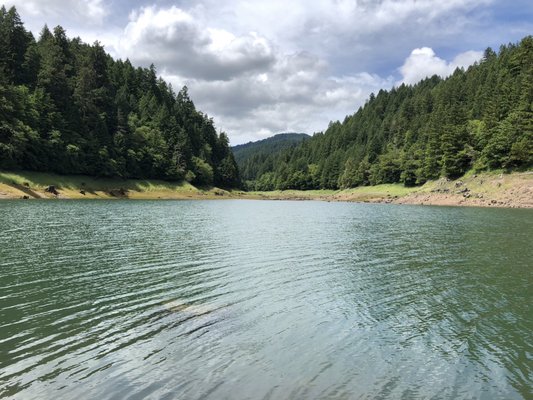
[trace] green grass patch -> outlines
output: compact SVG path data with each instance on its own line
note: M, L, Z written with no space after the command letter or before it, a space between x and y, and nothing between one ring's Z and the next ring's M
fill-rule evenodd
M18 171L16 172L0 172L0 183L11 185L27 186L38 189L43 189L51 185L55 186L59 189L79 190L81 189L99 191L106 191L120 189L144 192L165 191L192 192L198 191L194 186L187 182L170 182L154 180L126 180L120 179L98 178L80 175L61 175L49 173Z
M370 186L363 186L351 189L347 189L342 191L341 193L350 194L360 194L382 196L404 196L409 194L420 190L420 187L407 187L402 184L380 184L382 185Z
M321 198L334 195L334 194L340 192L337 190L286 190L264 191L260 191L244 192L244 197L257 197L261 198L284 199L310 199Z

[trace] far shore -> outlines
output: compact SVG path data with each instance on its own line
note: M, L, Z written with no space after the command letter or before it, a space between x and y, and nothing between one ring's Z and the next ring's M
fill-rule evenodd
M449 180L444 178L426 183L422 186L409 188L399 184L389 184L340 190L311 190L307 191L293 190L262 192L248 192L215 188L198 188L186 182L176 183L152 180L135 180L101 179L87 176L61 175L25 171L23 172L0 172L0 199L129 199L150 200L161 199L184 200L227 199L282 200L309 200L428 205L500 207L517 208L533 208L533 171L507 174L499 172L476 174L469 174L457 180Z

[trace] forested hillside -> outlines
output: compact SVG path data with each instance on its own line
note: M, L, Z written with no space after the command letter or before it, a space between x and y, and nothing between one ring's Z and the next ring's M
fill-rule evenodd
M272 159L271 155L285 149L292 147L311 137L309 135L301 133L281 133L260 141L252 142L232 147L232 150L239 168L241 177L245 180L255 180L266 172L272 170L273 165L264 161Z
M4 6L0 10L0 169L18 169L99 176L133 178L157 178L169 180L186 180L198 184L207 185L236 186L239 182L238 170L232 154L227 136L223 133L217 134L211 118L196 109L185 87L176 94L171 86L157 76L155 68L135 68L129 61L113 60L98 42L91 45L83 43L79 38L69 39L62 27L58 26L52 32L45 26L37 40L24 27L14 7L7 11Z
M533 37L528 36L519 43L502 46L498 53L487 49L482 60L465 71L458 68L453 75L444 80L436 76L424 80L413 86L402 85L389 91L382 90L376 95L371 95L366 104L342 122L333 122L324 133L317 134L297 147L274 153L260 160L253 167L255 171L266 171L255 181L246 183L249 188L259 190L286 189L344 188L385 183L403 182L407 186L421 184L428 180L444 176L453 178L460 176L470 169L480 170L503 169L525 169L533 166Z

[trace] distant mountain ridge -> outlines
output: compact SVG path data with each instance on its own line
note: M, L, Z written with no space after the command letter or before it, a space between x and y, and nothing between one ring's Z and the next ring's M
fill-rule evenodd
M296 145L312 137L304 133L280 133L268 138L257 141L234 146L231 148L239 168L242 180L255 180L265 172L264 169L270 167L263 162L273 154Z

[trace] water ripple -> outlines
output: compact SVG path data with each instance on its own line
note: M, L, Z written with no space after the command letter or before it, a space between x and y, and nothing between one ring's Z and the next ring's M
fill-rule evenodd
M533 349L531 305L533 215L527 210L492 210L349 204L235 201L45 202L0 202L0 270L0 398L29 399L75 398L302 399L531 398Z

